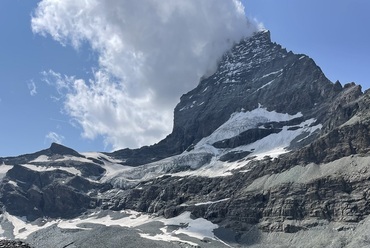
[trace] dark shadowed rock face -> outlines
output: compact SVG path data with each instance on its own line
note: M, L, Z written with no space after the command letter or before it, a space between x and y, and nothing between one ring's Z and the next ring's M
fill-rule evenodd
M41 153L40 155L52 156L53 155L61 155L63 156L68 155L78 157L85 157L72 149L56 143L52 143L49 149L44 150L39 153Z
M33 220L44 216L56 218L60 217L65 218L69 218L77 216L87 209L97 207L97 200L95 196L105 185L94 183L81 177L74 175L62 170L57 170L40 172L31 170L19 165L14 167L7 172L7 176L4 180L0 188L0 199L9 213L18 216L26 216L28 220Z
M100 163L93 162L96 160L88 160L82 155L71 149L61 145L53 143L50 148L31 154L24 155L16 157L0 159L3 166L10 165L0 186L0 201L8 213L18 216L25 216L29 220L34 220L41 217L64 218L70 218L75 217L90 208L95 208L98 204L97 194L103 189L111 188L110 184L100 183L94 180L98 180L105 174L105 169L101 167L102 160Z

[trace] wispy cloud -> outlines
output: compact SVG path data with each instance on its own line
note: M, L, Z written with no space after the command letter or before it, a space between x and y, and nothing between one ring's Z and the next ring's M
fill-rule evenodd
M39 74L41 74L41 80L49 85L53 86L55 87L57 91L57 95L53 95L52 98L55 100L60 100L60 97L65 95L70 92L71 88L73 87L73 83L75 79L75 77L71 76L63 75L60 73L56 72L52 70L47 70L49 71L43 71Z
M54 142L55 143L62 144L65 138L61 135L55 132L49 132L45 137L50 143Z
M99 67L91 80L86 81L58 74L52 71L45 72L45 75L54 77L53 82L62 96L66 112L83 128L83 136L92 139L99 135L104 135L106 144L111 144L114 149L125 147L137 147L158 141L171 131L173 110L181 95L196 86L202 76L211 74L216 68L217 62L226 50L242 38L250 35L259 28L257 24L246 17L242 3L237 0L190 0L184 1L162 0L143 0L139 1L123 0L101 1L96 0L86 1L67 0L63 1L43 0L39 3L32 19L33 32L50 36L64 45L71 45L76 48L86 41L99 56Z
M28 85L28 88L31 96L33 96L37 94L37 89L36 85L32 79L27 85Z

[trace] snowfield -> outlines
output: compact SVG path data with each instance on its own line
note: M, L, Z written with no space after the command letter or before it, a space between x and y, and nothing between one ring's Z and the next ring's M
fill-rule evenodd
M9 165L3 164L0 166L0 179L3 179L8 171L13 168L13 165Z
M268 111L260 106L260 107L251 111L245 112L239 112L233 113L230 117L228 121L223 124L209 136L204 138L198 142L195 148L200 148L206 144L212 144L218 141L231 138L236 136L245 131L249 129L258 127L259 124L264 123L275 121L278 122L287 121L291 120L295 118L302 117L302 113L298 113L295 115L293 115L278 113L274 111Z
M282 154L289 152L289 147L293 141L300 142L315 132L323 128L321 124L314 125L316 119L311 119L304 121L298 125L294 125L295 129L288 129L294 126L284 126L280 132L271 134L250 144L230 149L220 149L216 148L212 145L216 142L235 137L243 132L253 128L262 128L263 123L288 121L302 116L301 112L294 115L270 111L260 106L257 109L245 112L237 112L231 115L229 120L222 125L209 136L199 141L191 151L186 151L181 154L158 161L134 168L130 167L123 169L113 177L111 177L111 181L116 185L128 185L161 176L167 174L183 177L188 176L195 176L216 177L232 175L233 171L242 169L250 160L255 159L259 160L266 157L275 158ZM247 151L251 153L242 160L234 162L223 162L218 159L229 152L245 152ZM188 168L175 173L170 172L177 168ZM298 137L301 137L298 141Z
M58 167L46 166L38 166L31 164L23 164L22 166L31 170L40 172L49 171L60 170L65 171L74 175L82 176L81 175L81 171L73 167L64 167L56 166Z
M141 237L148 239L170 242L174 241L191 245L198 246L198 244L181 238L184 235L200 240L204 240L206 238L219 241L219 239L214 235L213 231L219 227L219 226L208 221L202 218L192 219L190 212L185 212L180 215L173 218L166 219L162 217L157 217L130 210L126 210L118 212L94 212L83 218L77 218L69 220L55 219L57 220L37 220L32 223L23 218L13 216L6 212L1 215L0 227L11 224L13 230L11 234L6 235L3 229L0 229L0 238L6 238L25 239L34 232L53 226L61 229L76 230L91 230L93 227L88 224L102 225L107 227L116 226L134 228L138 231ZM140 226L152 223L161 223L155 234L142 232Z

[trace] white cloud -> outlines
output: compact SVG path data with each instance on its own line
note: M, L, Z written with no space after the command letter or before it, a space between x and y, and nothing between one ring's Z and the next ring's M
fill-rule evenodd
M35 83L33 83L35 82L31 80L27 85L28 85L28 88L30 92L30 95L33 96L37 94L37 88Z
M67 95L71 92L75 78L75 77L71 76L63 75L52 70L48 70L50 71L42 71L41 74L42 77L41 80L49 85L53 86L55 87L57 91L57 95L52 95L51 98L56 101L60 101L61 99L65 100L65 95Z
M44 0L39 3L32 19L32 28L34 32L50 36L64 45L71 45L77 48L86 41L99 55L99 68L95 73L95 77L88 82L65 76L57 75L60 81L55 81L59 91L66 89L64 101L67 113L76 120L83 129L83 137L94 138L98 135L103 135L107 144L111 144L114 149L125 147L136 147L158 141L170 132L172 123L172 112L181 95L195 87L201 76L212 73L217 65L217 61L227 49L242 38L251 35L259 26L246 18L242 4L237 0L142 0L138 1L126 0L111 0L107 1L97 0L82 1L68 0L59 1L51 0Z
M60 144L62 144L64 139L65 139L64 136L61 135L54 132L50 132L44 137L50 142L54 142Z

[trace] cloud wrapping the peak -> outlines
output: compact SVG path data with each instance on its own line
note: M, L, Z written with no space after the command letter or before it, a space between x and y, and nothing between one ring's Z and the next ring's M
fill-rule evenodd
M35 11L32 20L32 31L52 38L64 45L71 45L77 49L84 44L89 44L99 57L99 68L94 77L88 82L77 80L70 86L65 99L65 107L69 115L78 121L83 129L85 137L93 138L100 134L106 138L106 142L115 148L136 147L157 141L170 132L172 121L172 111L180 96L195 87L202 76L211 74L216 68L217 62L226 50L230 49L234 43L258 30L258 24L248 19L245 15L243 5L237 0L142 0L138 1L126 0L93 0L85 1L65 0L61 1L49 0L42 0Z

